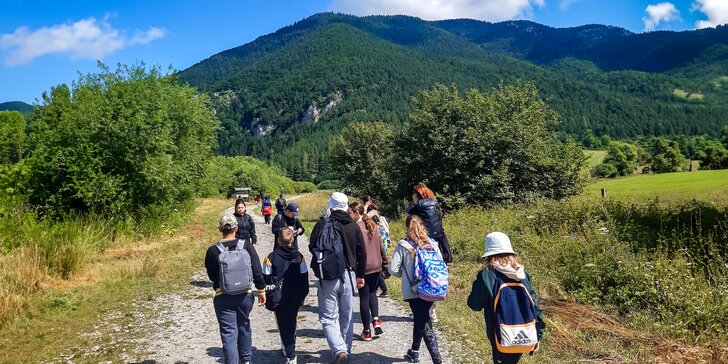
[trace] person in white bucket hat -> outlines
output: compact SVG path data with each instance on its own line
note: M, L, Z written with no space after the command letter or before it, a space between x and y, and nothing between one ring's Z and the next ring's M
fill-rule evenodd
M475 311L483 311L486 324L486 334L491 344L493 363L504 364L513 364L518 362L524 352L535 353L539 348L541 337L545 329L538 297L532 285L531 277L517 256L507 235L501 232L492 232L485 237L483 256L485 265L484 269L477 273L467 303L470 308ZM521 328L527 325L516 325L520 330L509 339L516 345L520 345L520 348L504 347L503 324L497 317L494 308L498 303L497 298L501 292L501 288L509 285L519 285L523 291L527 291L532 300L535 319L535 329L532 325L531 336L527 336ZM498 306L500 313L503 306ZM496 335L497 330L500 336Z
M486 236L485 242L484 253L481 258L486 258L490 256L501 254L509 254L518 255L513 251L511 241L507 235L501 232L492 232Z

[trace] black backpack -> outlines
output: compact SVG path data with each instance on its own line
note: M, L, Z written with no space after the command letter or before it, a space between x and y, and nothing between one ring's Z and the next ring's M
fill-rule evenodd
M292 261L287 261L282 270L281 278L277 281L270 284L266 287L266 300L265 305L266 309L271 311L275 311L280 304L282 297L283 285L291 267L298 267L301 263L301 256ZM297 268L294 272L298 272Z
M320 233L313 247L313 255L311 267L316 277L320 279L327 280L339 279L344 274L346 258L344 254L343 240L343 236L339 226L328 218L324 218L324 223Z

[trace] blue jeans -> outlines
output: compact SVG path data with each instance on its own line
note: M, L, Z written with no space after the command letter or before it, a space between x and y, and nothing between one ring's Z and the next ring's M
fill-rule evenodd
M353 331L353 289L352 285L355 280L354 273L346 271L340 279L330 280L319 280L318 298L319 314L319 319L323 326L323 330L330 348L334 357L339 353L343 352L350 356L351 352Z
M216 315L219 325L221 338L223 347L224 359L224 364L238 364L242 362L250 361L252 356L252 335L250 323L250 313L254 304L254 297L252 293L247 293L240 295L227 295L223 294L215 297L213 301Z

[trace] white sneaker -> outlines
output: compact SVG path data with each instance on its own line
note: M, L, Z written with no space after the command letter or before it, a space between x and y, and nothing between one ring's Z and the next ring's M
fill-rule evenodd
M297 356L292 357L294 358L289 358L286 363L289 364L297 364Z

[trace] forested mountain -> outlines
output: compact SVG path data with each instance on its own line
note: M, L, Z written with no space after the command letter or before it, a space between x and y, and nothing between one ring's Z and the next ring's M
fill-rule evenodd
M20 101L13 101L9 102L4 102L0 103L0 111L17 111L26 114L33 110L33 106L24 102Z
M628 137L643 135L717 135L725 123L728 70L728 27L687 32L658 32L637 34L615 27L596 25L557 29L526 21L491 23L464 19L430 22L408 16L381 16L359 17L328 13L315 15L244 45L219 53L179 73L180 78L201 90L212 93L224 129L219 136L221 154L248 154L277 162L295 178L317 180L325 179L325 153L328 139L348 122L379 120L391 123L404 122L411 110L411 97L437 83L455 83L462 89L474 88L486 90L502 82L509 83L519 79L534 83L560 116L559 133L581 139L592 133L597 136Z

